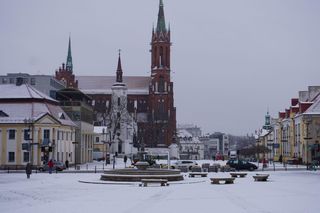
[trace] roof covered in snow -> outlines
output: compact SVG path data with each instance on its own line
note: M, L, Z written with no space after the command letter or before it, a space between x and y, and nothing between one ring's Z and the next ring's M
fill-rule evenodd
M177 133L178 137L184 138L185 137L190 138L188 137L192 137L192 133L191 135L187 130L183 129L179 129L181 130L178 130L178 135Z
M107 126L94 126L94 133L98 134L107 133Z
M8 85L0 85L1 92L0 95L0 111L2 112L0 116L0 123L24 123L26 119L31 119L36 121L46 114L50 115L63 125L74 126L76 125L72 121L59 105L57 101L40 92L34 88L26 84L19 86L12 84L11 85L7 84ZM42 100L37 102L37 99ZM16 99L13 102L12 99Z
M58 103L58 102L45 94L37 90L33 87L28 84L22 84L21 86L17 86L14 84L1 84L0 87L0 99L45 99Z
M86 94L111 94L112 92L111 87L112 89L112 87L116 81L116 77L114 76L76 76L76 80L78 80L78 86L80 90ZM124 76L123 81L126 85L128 89L128 94L132 94L147 95L149 94L149 85L151 81L151 77L143 76Z
M317 96L313 103L303 114L308 115L310 115L315 114L313 115L319 114L320 116L320 96Z

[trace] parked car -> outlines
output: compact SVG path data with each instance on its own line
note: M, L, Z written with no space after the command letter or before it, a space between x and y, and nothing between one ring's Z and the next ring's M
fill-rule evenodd
M190 160L179 160L177 161L173 164L171 165L171 169L178 169L178 167L183 166L187 167L190 171L191 170L193 166L197 166L198 165L196 161Z
M66 170L66 168L65 164L59 161L54 161L54 163L53 161L54 165L52 169L52 170L63 171L65 168ZM49 169L48 164L46 163L38 168L40 169L38 170L43 171L48 171Z
M226 164L230 166L231 168L235 168L237 170L246 170L253 171L259 168L254 164L247 161L238 160L236 159L231 159L233 160L229 160Z

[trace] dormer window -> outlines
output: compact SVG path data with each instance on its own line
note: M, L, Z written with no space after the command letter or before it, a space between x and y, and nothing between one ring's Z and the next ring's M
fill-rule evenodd
M61 119L65 120L65 116L64 113L59 113L59 119Z

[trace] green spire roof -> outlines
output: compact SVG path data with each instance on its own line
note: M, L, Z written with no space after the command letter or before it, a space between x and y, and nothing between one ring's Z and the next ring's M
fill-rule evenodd
M69 35L69 41L68 50L68 54L67 58L66 67L67 70L72 72L73 70L72 56L71 51L71 39Z
M164 5L162 0L160 0L159 7L158 19L157 26L157 30L155 31L160 32L164 32L168 31L166 29L165 21L164 10Z

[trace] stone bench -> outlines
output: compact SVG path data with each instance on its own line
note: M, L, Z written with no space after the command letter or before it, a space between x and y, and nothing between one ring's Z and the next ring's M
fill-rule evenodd
M213 166L209 166L208 172L216 172L217 174L219 167L215 165Z
M211 184L220 184L220 181L222 181L226 184L233 184L235 179L236 178L230 177L232 178L210 178L211 182Z
M230 173L231 177L238 178L236 177L241 177L242 178L246 176L248 174L246 173Z
M168 185L168 180L166 179L141 179L141 183L140 186L147 187L148 183L160 183L161 186L168 186L169 184Z
M257 181L267 181L267 180L269 176L269 174L255 174L257 175L253 176L254 180Z
M201 176L202 177L207 177L208 173L206 172L190 172L189 175L189 177Z

